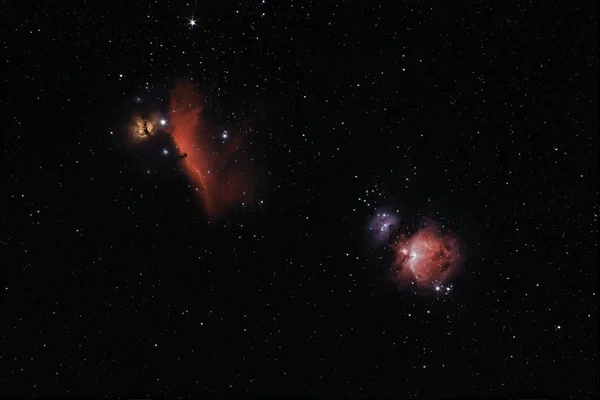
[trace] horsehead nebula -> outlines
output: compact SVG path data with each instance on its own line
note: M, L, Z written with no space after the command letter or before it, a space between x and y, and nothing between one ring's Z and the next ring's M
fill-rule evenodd
M243 159L242 143L243 139L241 135L230 138L225 142L219 137L212 137L205 123L201 117L203 107L201 98L194 85L185 81L178 81L171 92L169 111L170 119L170 127L169 131L178 149L182 154L183 167L197 193L198 198L211 220L215 219L224 212L236 205L250 200L253 186L253 179Z
M442 233L434 221L430 221L415 234L407 239L402 238L393 245L396 256L393 266L396 278L400 283L413 282L421 288L438 288L449 280L457 270L461 262L460 245L458 240L454 235Z

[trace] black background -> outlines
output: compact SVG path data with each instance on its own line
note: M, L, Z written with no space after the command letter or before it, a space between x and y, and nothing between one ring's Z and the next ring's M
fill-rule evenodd
M148 397L227 394L476 397L598 396L598 227L597 10L595 2L531 2L515 7L504 2L442 3L428 2L268 2L123 2L117 6L103 2L72 1L2 4L0 34L3 76L0 108L3 135L0 332L1 396L46 397ZM206 96L212 127L251 125L254 133L245 150L262 179L255 203L239 206L211 225L176 161L160 154L165 142L129 147L122 136L129 116L140 109L166 111L169 90L176 78L192 79ZM391 252L370 247L365 232L366 223L378 207L392 207L406 222L432 217L462 238L467 259L448 296L426 296L399 290L388 280Z

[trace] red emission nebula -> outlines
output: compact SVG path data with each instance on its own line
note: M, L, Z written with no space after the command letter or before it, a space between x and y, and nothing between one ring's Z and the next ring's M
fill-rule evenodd
M203 205L210 219L213 220L229 208L250 199L252 177L242 166L241 158L242 154L240 150L242 137L238 136L230 139L225 143L221 143L209 135L201 116L203 108L201 98L194 85L188 82L182 81L177 83L171 93L169 110L170 122L170 133L176 145L180 152L187 154L182 160L184 169L195 188L197 192L199 200Z
M433 288L446 282L457 270L460 264L461 258L458 239L450 234L442 234L434 222L430 222L409 239L401 239L393 245L396 255L393 267L398 281L402 283L412 281L422 288Z

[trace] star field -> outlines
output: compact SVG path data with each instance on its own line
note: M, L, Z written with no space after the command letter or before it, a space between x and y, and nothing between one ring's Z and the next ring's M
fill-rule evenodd
M548 2L449 4L419 0L389 3L292 1L135 3L119 5L85 1L4 7L0 33L3 75L0 105L3 133L3 200L0 235L0 397L62 398L71 397L131 398L241 396L485 398L592 398L598 396L598 29L596 4L587 0L555 5ZM412 276L398 283L396 244L415 236L428 220L460 242L460 268L449 278L420 287ZM203 123L193 131L172 110L178 79L197 89ZM432 250L423 262L438 261Z

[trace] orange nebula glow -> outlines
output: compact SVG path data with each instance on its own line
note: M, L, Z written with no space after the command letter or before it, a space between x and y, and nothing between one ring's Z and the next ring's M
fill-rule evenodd
M160 116L158 114L154 114L147 118L146 118L139 114L133 115L129 124L129 131L131 139L136 142L146 140L155 134L158 128Z
M185 170L196 190L199 198L211 220L216 218L231 207L249 200L251 196L253 179L243 164L241 148L242 140L241 136L233 137L223 144L210 136L201 115L203 108L201 98L195 87L189 82L182 81L177 83L171 93L169 110L170 120L170 126L169 130L179 151L188 155L182 161Z

